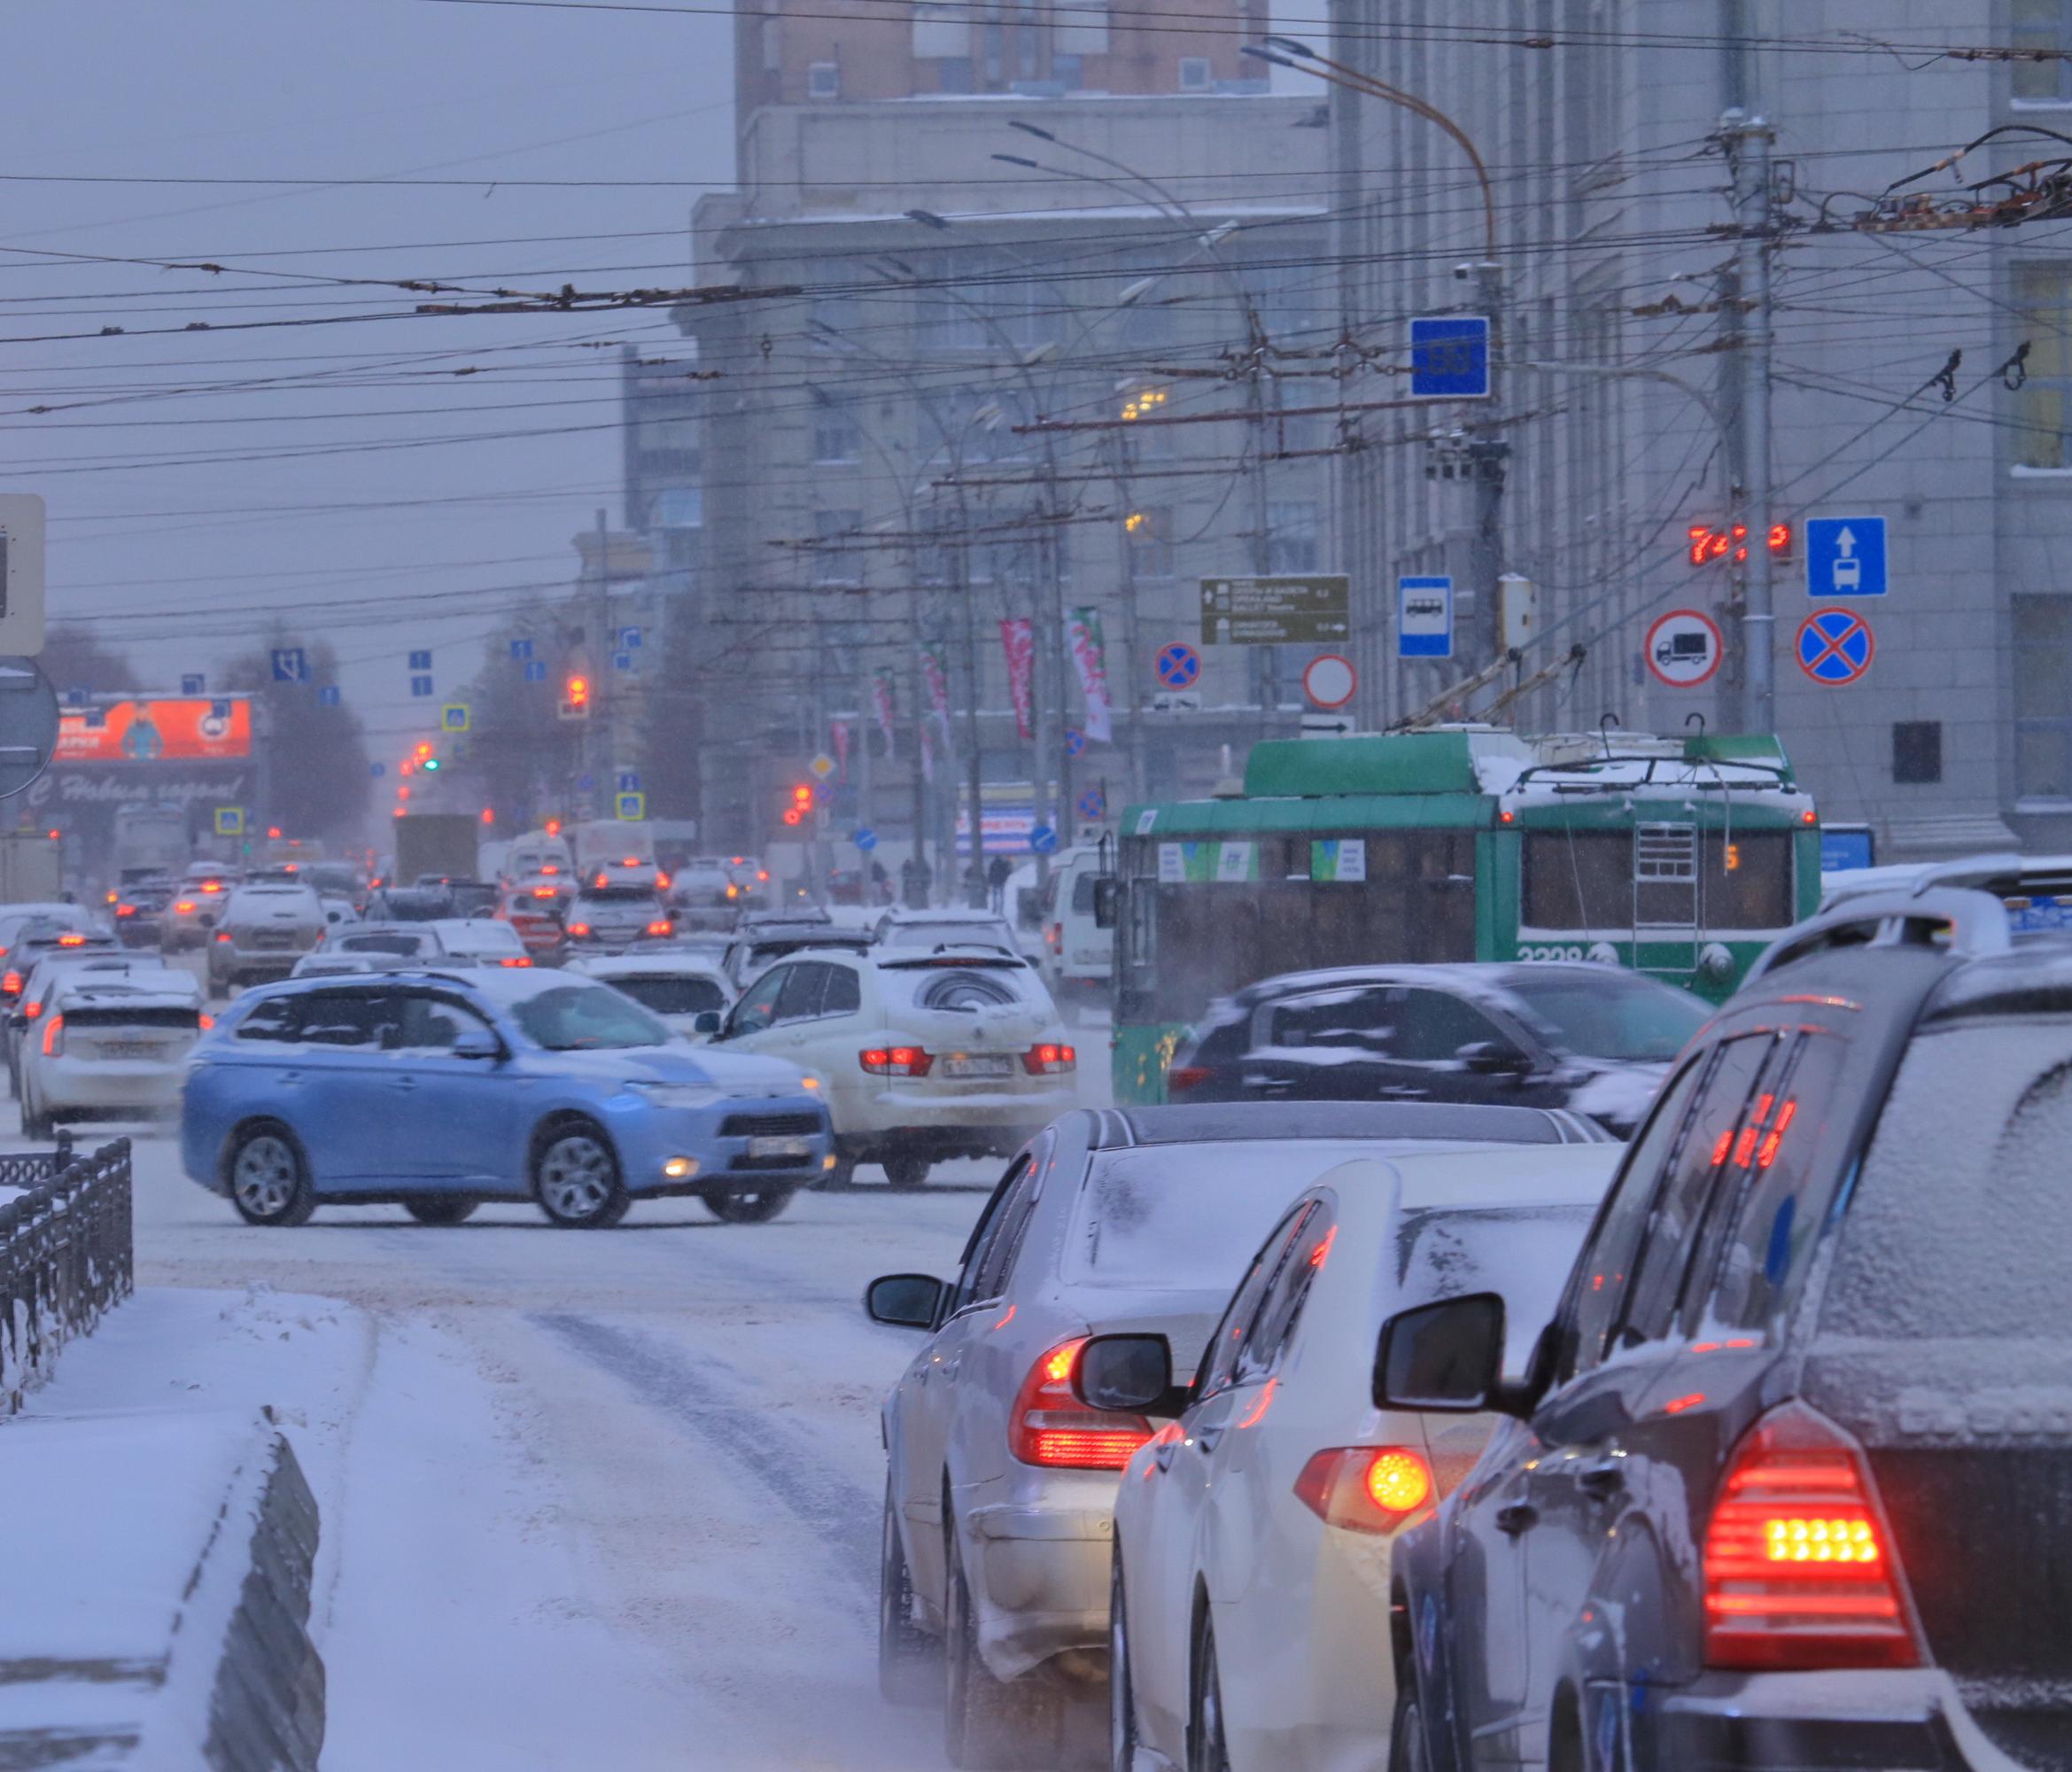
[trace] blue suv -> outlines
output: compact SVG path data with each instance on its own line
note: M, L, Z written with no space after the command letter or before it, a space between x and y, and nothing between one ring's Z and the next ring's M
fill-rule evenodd
M303 980L244 993L191 1053L181 1117L183 1168L256 1225L302 1224L319 1204L399 1203L426 1224L458 1224L484 1200L532 1200L559 1227L604 1227L618 1223L634 1200L695 1193L723 1221L764 1222L833 1164L828 1117L813 1080L785 1061L688 1047L657 1017L608 985L552 971L513 970L454 975L423 970Z

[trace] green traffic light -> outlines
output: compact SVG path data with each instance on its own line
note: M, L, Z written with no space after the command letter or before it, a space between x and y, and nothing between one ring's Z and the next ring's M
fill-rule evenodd
M441 766L441 761L435 757L424 758L420 766L426 772L437 772Z

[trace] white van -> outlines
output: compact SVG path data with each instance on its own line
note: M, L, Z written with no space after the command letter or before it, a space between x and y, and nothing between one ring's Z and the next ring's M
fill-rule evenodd
M1098 849L1087 844L1062 851L1054 859L1041 910L1043 944L1042 967L1054 999L1067 1016L1109 1006L1115 939L1112 929L1099 929L1095 921L1095 883L1102 872Z
M560 835L536 830L512 840L504 859L501 877L513 881L524 880L550 869L556 873L573 875L575 861L569 843Z

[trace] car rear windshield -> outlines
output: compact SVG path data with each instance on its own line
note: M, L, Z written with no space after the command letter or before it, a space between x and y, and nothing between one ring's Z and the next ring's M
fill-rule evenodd
M710 1011L724 1011L727 1006L726 993L716 981L702 977L682 977L662 975L637 975L604 981L650 1010L661 1015L688 1015Z
M586 888L579 897L578 905L651 905L659 912L659 902L651 888L641 886L606 886Z
M402 932L387 932L341 937L329 944L332 952L363 953L380 953L406 957L415 956L424 951L427 945L426 937Z
M1066 1284L1113 1288L1198 1291L1235 1286L1249 1257L1292 1199L1339 1162L1374 1153L1371 1143L1319 1139L1169 1146L1098 1153L1075 1205L1059 1274Z
M2072 1246L2072 1187L2067 1185L2065 1152L2072 1143L2072 1028L2060 1020L2024 1019L1961 1022L1916 1036L1897 1075L1851 1198L1822 1309L1821 1333L1893 1342L1975 1339L2007 1347L2009 1384L2019 1382L2018 1345L2072 1343L2065 1301L2065 1251ZM1784 1262L1819 1229L1815 1213L1747 1242L1750 1263Z
M199 1006L167 1006L127 1007L105 1005L85 1006L66 1006L63 1011L66 1028L76 1030L97 1028L165 1028L194 1030L198 1025Z
M513 1014L529 1038L548 1051L632 1048L663 1045L671 1038L667 1025L615 990L600 984L558 985L524 999L514 1006Z
M930 921L909 923L895 922L888 926L882 937L882 944L893 948L933 950L939 946L974 945L997 947L1013 951L1013 942L1003 925L989 921L960 923Z
M1543 978L1513 975L1506 986L1536 1019L1550 1029L1562 1049L1585 1056L1633 1061L1668 1061L1675 1057L1711 1012L1711 1006L1686 991L1608 967L1600 978L1550 974Z
M997 961L965 957L884 963L880 968L889 1000L927 1010L975 1012L989 1008L1026 1006L1041 1000L1041 986L1036 976L1022 962L1004 958Z

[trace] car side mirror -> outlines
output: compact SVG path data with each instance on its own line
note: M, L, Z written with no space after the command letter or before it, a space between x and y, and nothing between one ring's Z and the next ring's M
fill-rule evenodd
M1089 1407L1101 1411L1175 1418L1185 1411L1188 1389L1174 1386L1170 1343L1163 1334L1123 1333L1092 1337L1083 1347L1070 1380L1075 1396Z
M8 1025L12 1029L19 1030L27 1026L29 1018L22 1012L17 1011L8 1015Z
M1122 892L1122 881L1117 876L1105 876L1095 879L1093 912L1096 927L1102 929L1114 929L1121 921Z
M1398 1313L1385 1321L1378 1340L1372 1383L1372 1399L1377 1408L1438 1413L1470 1413L1490 1409L1513 1413L1502 1383L1505 1305L1500 1294L1482 1292Z
M454 1056L467 1059L501 1059L504 1052L501 1043L492 1031L480 1028L465 1028L458 1032L450 1049Z
M722 1012L709 1010L696 1013L693 1018L693 1032L710 1038L716 1038L720 1036L724 1024Z
M935 1326L945 1291L944 1282L932 1276L907 1273L880 1277L868 1285L864 1299L866 1312L873 1321L888 1325L927 1330Z
M1507 1042L1499 1040L1484 1040L1463 1045L1456 1050L1455 1057L1473 1074L1492 1076L1524 1076L1533 1068L1529 1054Z

